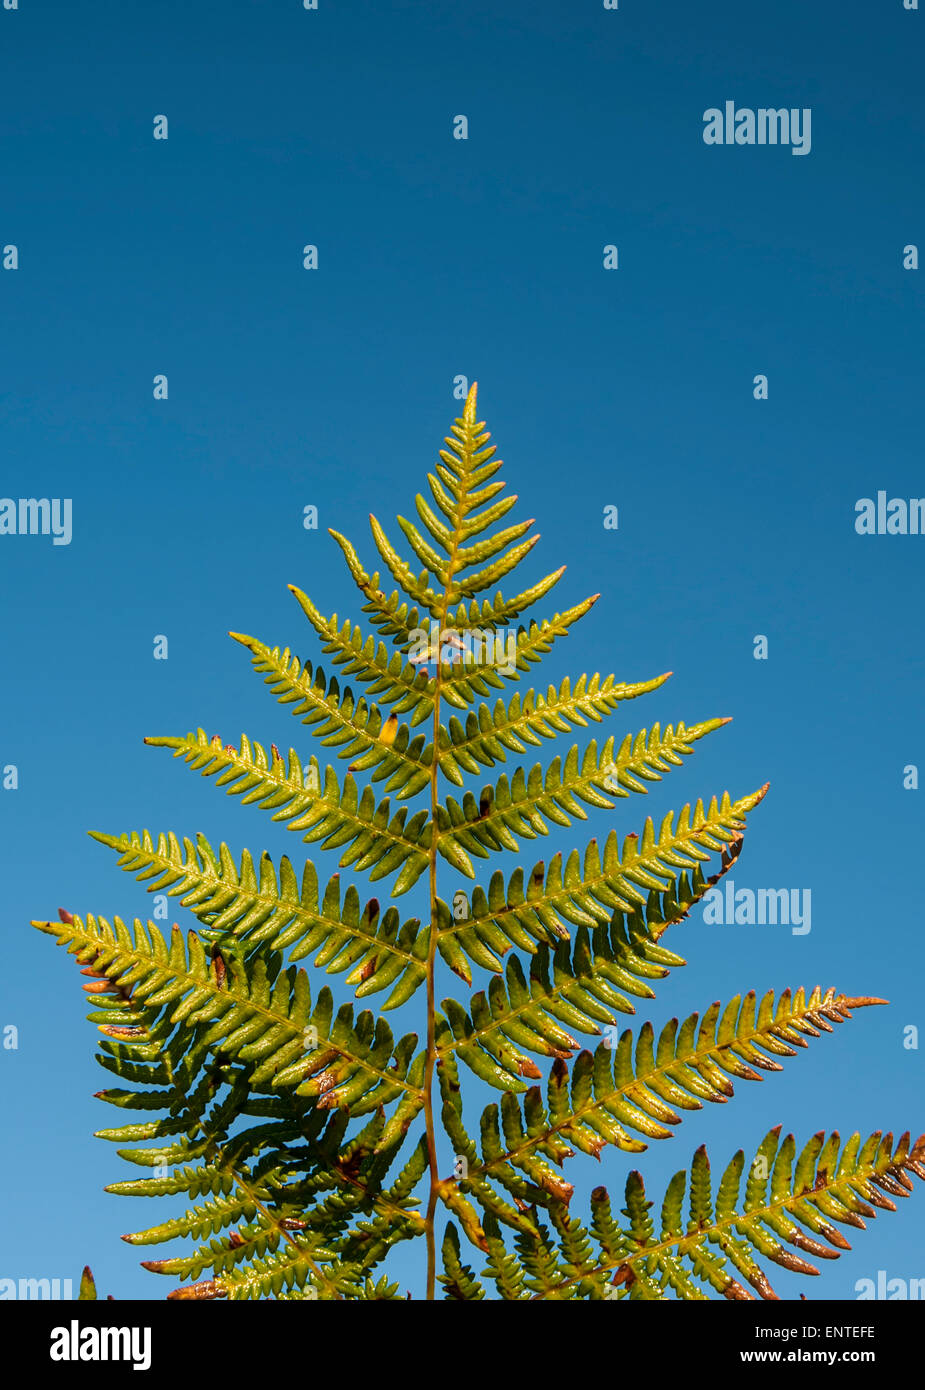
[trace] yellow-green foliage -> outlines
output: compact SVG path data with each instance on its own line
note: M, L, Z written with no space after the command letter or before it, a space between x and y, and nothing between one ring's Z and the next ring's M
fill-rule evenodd
M559 582L561 568L517 594L487 596L533 549L532 520L497 527L517 502L495 476L502 465L477 414L475 385L428 480L433 503L416 496L417 523L397 518L419 572L371 517L375 546L398 588L389 595L346 538L332 531L363 597L370 630L321 612L304 592L292 589L337 676L248 635L234 634L271 691L343 765L341 770L243 738L237 747L204 732L147 739L278 821L397 899L424 879L428 903L423 923L332 875L323 883L313 860L301 866L166 833L95 834L141 882L176 897L198 924L165 940L155 924L60 912L61 922L35 922L81 961L101 1038L98 1060L119 1082L99 1095L133 1121L101 1132L128 1162L152 1174L110 1185L115 1194L189 1196L187 1213L123 1238L136 1247L191 1240L179 1254L143 1263L177 1282L169 1298L395 1299L403 1292L378 1269L396 1243L421 1238L427 1298L483 1299L490 1284L502 1299L772 1297L766 1263L815 1274L805 1255L831 1257L848 1245L837 1225L858 1226L925 1175L925 1138L813 1136L798 1154L792 1137L770 1132L747 1170L740 1150L714 1187L704 1149L670 1183L656 1222L639 1173L630 1172L620 1215L599 1186L584 1211L562 1169L573 1153L642 1152L650 1139L670 1138L684 1111L733 1095L733 1081L755 1079L874 999L819 989L740 996L679 1023L618 1028L681 959L662 938L731 866L741 849L746 816L767 790L697 802L620 839L614 829L568 853L480 880L479 862L605 811L680 764L723 718L570 745L545 766L529 750L609 717L623 704L661 686L667 675L630 684L596 674L521 692L521 680L593 605L598 595L526 627L514 621ZM467 1070L502 1093L478 1118L478 1142L463 1115ZM384 1015L414 999L420 1031L396 1038ZM447 902L437 891L439 861L474 882ZM463 1000L436 997L442 962L468 987ZM441 1176L437 1154L441 1124L457 1159ZM339 1001L322 977L379 1012ZM502 637L510 660L493 659L493 636ZM501 763L505 768L486 786L471 783ZM88 1271L80 1297L96 1297Z

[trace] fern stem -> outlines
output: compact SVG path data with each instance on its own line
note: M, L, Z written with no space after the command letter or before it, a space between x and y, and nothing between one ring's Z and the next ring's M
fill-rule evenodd
M442 637L448 609L448 596L445 588L440 611L433 714L433 741L434 753L430 774L431 822L432 828L431 843L428 850L429 866L430 934L426 969L427 1045L423 1085L425 1100L425 1118L430 1185L425 1225L427 1257L426 1301L434 1301L436 1297L436 1254L435 1221L440 1183L436 1147L436 1129L433 1104L433 1079L437 1060L435 979L437 934L438 930L436 869L438 836L437 823L439 762L436 751L439 747L442 673ZM454 533L454 548L449 560L447 586L451 583L461 517L458 513Z
M425 1118L430 1185L425 1225L427 1257L426 1301L434 1301L436 1297L436 1258L435 1219L439 1196L439 1176L436 1146L436 1130L433 1105L433 1080L437 1057L435 1020L436 1016L435 983L436 949L438 927L436 871L438 837L437 820L441 704L443 635L449 608L449 592L458 558L461 530L466 510L465 495L467 488L465 483L456 506L443 595L440 601L433 713L433 756L430 772L431 840L428 851L429 867L430 932L426 968L427 1046L424 1078ZM476 383L472 385L462 418L468 426L474 425ZM467 465L472 447L465 452Z
M437 917L436 908L437 782L438 762L436 751L438 746L440 710L440 670L438 661L436 694L433 713L434 723L434 756L430 776L432 837L429 854L430 935L426 970L427 1048L423 1085L425 1101L425 1118L430 1185L425 1227L427 1254L426 1300L435 1300L436 1278L436 1246L434 1225L438 1198L439 1175L436 1148L436 1133L433 1109L433 1077L436 1060L435 1015L435 970Z

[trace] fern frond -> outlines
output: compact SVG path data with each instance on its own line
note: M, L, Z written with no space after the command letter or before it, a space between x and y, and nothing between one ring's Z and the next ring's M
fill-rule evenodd
M104 1091L98 1097L121 1108L167 1111L166 1120L98 1132L108 1140L160 1140L168 1133L180 1134L175 1144L119 1151L123 1158L154 1171L151 1177L109 1184L108 1192L131 1196L187 1193L196 1203L185 1214L123 1238L132 1245L151 1245L192 1236L205 1242L188 1255L143 1262L150 1271L191 1280L209 1270L213 1278L167 1295L172 1298L262 1297L290 1290L290 1296L354 1298L361 1282L396 1242L420 1235L425 1224L412 1194L427 1168L427 1149L423 1138L390 1186L384 1181L412 1117L406 1104L403 1122L388 1121L380 1104L363 1131L345 1141L346 1110L331 1111L323 1097L299 1096L294 1077L288 1088L263 1099L254 1093L260 1082L261 1064L227 1037L216 1037L211 1015L164 1025L172 1000L164 1008L164 987L152 994L139 984L131 991L125 974L96 940L90 951L78 918L64 913L61 925L73 954L92 957L91 979L104 981L126 1015L130 1011L140 1038L120 1044L102 1043L116 1055L100 1058L126 1080L167 1082L162 1092ZM263 1123L232 1132L232 1126L248 1113L263 1116ZM190 1090L206 1049L217 1057ZM193 1028L193 1047L176 1047L184 1026ZM283 1268L297 1271L293 1278L277 1279ZM374 1297L390 1296L381 1280ZM415 1112L423 1104L419 1094L413 1098Z
M488 589L512 572L527 555L540 538L538 534L516 546L484 568L451 586L448 593L449 601L454 602L461 598L472 597ZM482 547L473 547L462 550L461 555L470 557ZM470 558L466 558L459 567L460 569L475 562Z
M252 637L231 633L233 637L252 653L252 665L282 704L295 704L291 712L309 726L325 747L338 747L338 758L352 758L349 771L373 770L372 782L388 779L385 790L409 799L429 783L432 752L421 735L412 738L410 725L399 723L395 715L384 718L378 707L362 698L357 700L348 686L342 693L336 680L326 681L322 669L314 671L310 662L301 663L288 649L270 648Z
M567 923L588 927L611 921L614 912L631 913L644 906L647 925L658 928L657 936L671 920L679 920L733 864L741 848L744 816L765 794L766 787L732 806L725 795L721 809L714 800L705 815L699 802L691 825L689 805L682 809L676 832L672 833L673 812L666 817L657 843L651 820L646 820L641 853L637 834L624 839L622 858L616 832L609 832L602 861L596 839L589 843L581 865L577 850L570 853L563 872L562 854L555 854L544 877L542 861L534 867L525 891L523 869L515 870L506 888L501 873L493 874L487 896L478 885L473 891L471 910L464 894L455 898L453 912L440 900L436 901L437 947L454 972L471 984L466 956L489 969L500 970L500 960L491 953L507 950L505 940L532 952L537 941L569 939ZM673 866L709 858L701 848L722 845L721 870L705 880L696 862L689 882L684 871L676 876ZM648 899L635 886L640 882L649 885ZM652 875L657 872L670 878L668 887ZM668 892L662 907L651 895Z
M345 668L344 673L360 681L373 683L366 694L376 697L379 704L395 704L394 714L412 712L411 726L419 724L433 713L435 682L425 671L405 660L399 650L390 654L383 643L372 636L364 637L361 628L347 620L339 624L336 614L326 620L303 591L290 584L290 589L322 641L322 652L331 657L334 664ZM413 639L409 632L406 640L409 646Z
M474 881L475 864L648 789L726 719L674 724L569 747L547 765L530 760L546 741L600 724L624 702L659 688L671 673L630 684L596 674L518 685L596 603L597 593L543 620L518 620L561 581L564 565L532 583L513 578L539 539L532 519L518 521L472 387L414 506L392 529L369 515L380 568L371 572L348 537L330 530L361 596L365 627L321 612L302 590L289 586L320 642L325 666L237 632L255 671L345 771L242 738L238 746L204 733L148 738L237 796L400 897L427 875L425 924L306 864L212 846L204 836L93 833L143 885L190 908L197 931L59 912L61 923L34 922L79 960L107 1083L96 1097L119 1113L117 1122L99 1130L133 1174L106 1187L111 1194L175 1199L169 1216L122 1237L132 1248L172 1247L143 1266L176 1282L167 1298L398 1301L403 1293L388 1271L398 1245L424 1236L427 1300L435 1298L441 1223L445 1299L480 1302L492 1286L502 1301L700 1300L775 1296L763 1264L815 1275L806 1255L831 1259L849 1245L838 1227L858 1227L925 1176L925 1138L813 1136L801 1152L775 1128L747 1172L741 1150L714 1186L704 1148L670 1183L657 1213L638 1173L630 1173L620 1216L600 1186L583 1215L562 1166L577 1153L598 1158L607 1145L632 1154L673 1135L686 1112L729 1100L737 1080L757 1081L857 1009L885 1001L820 989L745 994L663 1026L617 1027L683 959L662 938L738 861L747 816L768 791L696 802L619 839L615 829L572 850L452 892L451 906L438 895L439 859ZM423 983L425 1038L392 1035L384 1013L408 1002ZM377 1014L311 987L302 960L382 1004ZM501 1093L470 1133L463 1115L466 1071ZM471 989L436 1008L438 957ZM471 990L473 965L488 972L486 987ZM482 1256L474 1269L461 1249L464 1240ZM96 1296L88 1271L80 1298Z
M515 633L505 633L509 642L513 641L511 667L496 668L493 662L479 663L470 651L461 652L459 660L444 665L442 673L442 695L458 708L465 709L479 697L488 695L491 689L503 689L505 680L518 681L521 674L549 652L557 639L567 635L572 625L591 609L601 595L593 595L564 612L541 622L531 621L529 628L519 627ZM467 605L461 603L455 613L447 613L447 628L455 632L503 630L508 620L495 621L491 603L473 600Z
M461 932L494 924L516 944L531 949L526 941L568 937L567 923L590 926L610 920L614 911L630 913L639 905L645 908L648 900L639 887L660 893L678 879L675 869L692 870L698 886L696 897L702 896L708 886L697 875L696 862L710 859L706 850L723 850L724 872L734 857L727 852L739 849L747 812L760 802L767 790L766 786L733 804L726 793L719 804L714 797L706 811L698 800L692 816L689 804L682 808L675 825L673 811L664 818L657 838L651 818L646 821L641 842L637 834L625 836L622 851L615 831L609 832L602 856L596 838L589 842L582 860L574 849L563 866L562 854L556 853L546 870L543 861L534 866L526 882L522 867L514 871L505 887L501 873L493 874L487 896L478 887L472 891L472 909L454 921L444 903L440 937L441 949Z
M198 1300L225 1298L240 1300L287 1296L327 1300L358 1297L355 1267L335 1260L321 1238L289 1234L285 1248L250 1260L244 1267L227 1270L219 1277L197 1284L182 1286L167 1295L169 1300Z
M506 681L519 681L521 674L550 650L556 638L565 635L572 624L592 607L600 595L594 595L565 612L510 632L506 632L507 619L495 620L491 604L474 600L448 613L442 633L443 641L422 642L428 631L426 619L417 608L410 609L396 590L387 599L380 593L362 608L384 635L392 636L399 652L407 655L414 651L411 670L422 675L425 667L439 665L442 651L441 695L452 705L464 711L479 698L504 688ZM471 634L482 637L486 631L505 632L505 663L499 666L494 656L475 655L472 650L456 647L454 638ZM346 638L342 637L329 650L343 651ZM451 660L446 657L446 647L455 649ZM358 679L373 679L373 675L360 675Z
M518 890L506 897L502 872L493 874L487 896L479 886L473 890L471 908L464 894L456 894L453 911L438 897L435 918L438 928L437 947L451 969L470 986L472 981L468 960L496 972L502 969L501 957L514 945L532 954L543 941L553 944L570 940L567 923L593 930L592 947L597 968L615 985L643 998L654 998L654 993L642 982L667 976L669 967L686 964L683 958L657 944L667 927L686 918L692 907L733 867L744 843L741 835L723 849L720 868L706 879L698 863L689 875L683 871L665 891L650 890L645 906L633 902L631 910L609 912L596 904L597 917L575 907L572 901L545 903L528 913L523 910L523 874L518 870L510 884ZM543 864L534 869L531 882L543 885ZM501 906L519 899L521 906Z
M685 1171L676 1175L666 1191L658 1234L650 1217L642 1175L631 1172L625 1191L630 1228L623 1233L623 1252L611 1248L597 1270L616 1270L634 1298L640 1278L643 1296L652 1296L652 1276L660 1276L655 1297L670 1287L681 1299L698 1296L692 1277L730 1300L752 1299L747 1283L764 1299L778 1299L759 1260L760 1256L796 1273L818 1276L818 1268L786 1247L831 1260L852 1247L834 1223L862 1229L878 1208L897 1210L889 1196L908 1196L913 1188L909 1173L925 1180L925 1134L912 1144L908 1132L894 1145L892 1135L876 1132L863 1142L857 1132L842 1148L839 1134L814 1134L797 1157L792 1134L779 1144L780 1127L768 1133L749 1168L744 1195L739 1196L746 1159L741 1149L726 1168L714 1198L706 1150L702 1146L695 1154L688 1185ZM686 1222L681 1211L687 1185L689 1212ZM746 1284L729 1271L730 1264Z
M89 1015L103 1031L118 1039L127 1027L138 1028L129 1011L132 1001L152 1006L174 1006L169 1020L189 1027L206 1022L208 1047L256 1066L249 1085L268 1089L293 1083L296 1095L315 1097L321 1109L347 1105L355 1116L404 1095L423 1104L420 1085L408 1075L417 1037L409 1033L396 1045L386 1022L364 1012L353 1022L351 1005L344 1005L335 1017L330 991L323 988L313 1009L307 976L303 970L275 971L280 959L258 957L250 966L237 960L220 966L207 958L202 942L191 931L185 947L181 931L175 927L169 947L153 922L134 922L134 938L118 916L111 925L103 918L73 916L70 922L33 922L76 954L84 953L124 991L131 987L131 1000ZM139 1035L145 1037L147 1026L142 1024Z
M259 858L259 873L248 850L242 853L240 870L223 842L217 855L205 837L199 833L195 845L186 837L182 846L172 833L154 838L146 831L113 836L91 831L92 838L119 852L119 866L147 884L147 891L176 896L203 924L202 936L223 948L232 943L286 950L292 962L316 953L313 964L333 975L349 970L345 983L356 986L355 997L364 998L393 986L381 1009L385 1012L407 1001L424 980L430 930L414 918L401 923L396 909L390 906L380 919L380 902L373 897L361 909L358 891L351 885L341 897L340 874L333 875L322 895L315 866L306 860L300 887L289 857L282 856L278 874L266 851Z
M452 533L441 526L440 543L454 561L454 572L457 573L496 557L510 545L522 539L534 524L535 518L512 525L473 545L454 545ZM462 539L478 534L483 534L497 518L503 506L506 511L518 498L514 495L487 511L469 519L469 525L461 528ZM398 518L403 530L410 541L416 528ZM420 514L422 508L429 510L423 498L418 494L415 500ZM431 523L437 521L430 512Z
M762 1072L783 1070L778 1058L796 1056L795 1047L851 1017L852 1009L886 1002L872 997L853 998L817 987L807 997L803 989L782 992L775 1006L773 990L765 994L757 1010L755 992L733 998L724 1009L716 1002L701 1016L692 1013L679 1028L677 1018L664 1025L656 1041L652 1024L645 1021L636 1037L628 1029L617 1039L614 1033L594 1051L582 1051L569 1069L563 1056L556 1057L548 1080L546 1109L542 1105L539 1088L532 1087L521 1108L506 1094L501 1111L506 1145L496 1141L474 1171L495 1177L525 1156L544 1153L560 1164L577 1149L597 1158L607 1143L628 1152L642 1152L648 1145L627 1132L632 1130L648 1139L666 1139L681 1122L679 1111L701 1109L703 1102L723 1103L734 1095L733 1079L760 1081ZM495 1060L491 1076L483 1069L478 1073L508 1093L526 1090L519 1076L539 1074L513 1047L503 1048L511 1031L523 1047L526 1030L508 1030L495 1020L455 1049L468 1062L478 1044ZM492 1119L489 1132L497 1135L497 1120ZM539 1055L542 1046L534 1043L529 1049ZM541 1043L548 1039L537 1022Z
M481 620L499 626L507 625L549 593L560 580L567 568L563 565L529 587L509 599L505 599L501 591L496 592L488 607L483 603L480 613Z
M472 1066L474 1048L487 1052L515 1084L520 1076L539 1078L541 1072L525 1053L567 1060L580 1045L568 1030L599 1036L603 1027L614 1028L616 1021L613 1010L632 1014L636 1010L623 993L613 986L618 983L640 998L655 997L645 978L669 973L663 966L653 968L637 945L615 933L613 943L602 927L592 934L581 927L571 953L567 943L560 943L552 956L543 942L531 958L529 983L517 956L509 960L504 981L498 974L490 982L487 995L480 990L470 1001L471 1016L451 997L442 1002L455 1041L447 1046Z
M431 826L426 810L418 811L406 825L407 808L402 808L389 818L389 799L377 803L369 785L360 793L351 774L346 774L342 790L333 768L325 768L323 786L320 766L313 756L307 782L296 750L290 747L288 764L274 751L271 763L262 745L242 735L240 748L222 744L218 735L210 739L202 728L183 737L147 737L146 744L170 748L204 776L217 776L216 785L225 786L229 795L241 795L243 804L258 804L262 810L273 810L272 820L286 822L289 830L305 830L304 842L320 842L323 850L347 846L338 862L342 868L354 864L374 881L401 869L391 891L394 898L409 890L428 866L428 849Z
M434 605L435 593L427 584L426 570L414 581L410 568L390 549L393 570L397 566L406 584L412 584L424 610L410 606L396 589L388 598L380 587L379 572L367 573L350 541L330 528L346 559L352 576L367 600L362 609L383 634L391 637L402 653L420 645L420 634L426 626L425 613L433 621L443 612ZM505 601L499 592L493 602L471 598L469 603L460 602L455 613L446 612L446 628L463 632L504 626L554 586L563 571L559 571L513 600ZM539 625L532 623L529 632L519 629L515 639L517 669L527 669L526 663L540 659L539 653L548 651L554 638L565 634L572 623L589 610L599 595L595 595L567 612ZM449 701L463 707L479 694L486 694L490 687L500 688L504 685L488 663L483 666L470 655L448 668L444 674ZM330 638L330 631L323 631L324 621L301 592L290 585L319 634ZM431 574L445 573L443 563L432 558ZM440 644L428 660L440 663ZM335 648L343 643L343 631L333 638ZM423 551L423 539L414 527L410 527ZM466 523L458 523L458 535L466 534ZM454 568L458 568L459 550L454 557ZM406 528L411 525L399 517L399 524ZM380 527L379 539L388 545ZM327 626L336 628L336 618ZM514 498L507 498L506 503L513 504Z
M639 779L661 781L661 773L681 764L695 742L729 721L716 718L688 728L683 723L662 732L658 724L635 737L627 736L617 753L611 736L599 751L596 740L591 740L583 755L574 744L564 759L554 757L544 772L542 764L536 763L528 770L520 766L510 779L503 773L494 787L484 786L478 801L472 792L466 792L461 805L451 796L437 810L437 849L450 863L474 877L469 854L486 859L491 853L520 848L516 836L532 839L549 833L549 825L570 826L573 818L588 819L582 801L595 808L613 809L615 803L609 799L647 790ZM670 829L665 823L661 836L670 837ZM657 886L650 878L646 887Z
M463 785L462 772L477 773L481 767L507 761L506 751L525 753L527 744L540 746L543 738L554 738L575 726L586 727L589 721L600 722L603 717L615 711L621 703L657 689L668 677L667 673L651 680L632 684L617 683L612 675L602 682L596 673L590 680L584 674L573 684L565 677L558 688L550 686L545 697L531 689L523 697L515 693L506 707L500 699L491 711L484 703L468 715L465 728L455 716L449 720L446 732L449 738L438 757L441 769L456 785ZM631 761L627 749L624 766ZM650 737L658 738L657 725ZM652 749L653 756L666 756Z
M521 540L533 524L532 519L515 525L469 546L464 542L483 533L507 511L514 500L489 507L479 515L478 509L491 501L501 484L496 482L483 487L501 465L494 446L485 447L491 436L475 418L472 396L445 441L448 448L440 451L439 478L429 475L434 496L452 525L444 526L418 494L416 503L419 515L446 555L445 560L408 518L398 517L398 523L422 569L418 575L392 544L380 522L371 514L370 523L376 547L397 584L410 600L435 619L444 620L450 606L486 590L515 569L540 537ZM353 577L382 625L392 628L398 616L374 579L367 573L349 540L332 531L342 550ZM493 624L507 623L548 591L562 574L561 569L508 602L498 592L490 607ZM488 560L492 563L462 579L463 571Z

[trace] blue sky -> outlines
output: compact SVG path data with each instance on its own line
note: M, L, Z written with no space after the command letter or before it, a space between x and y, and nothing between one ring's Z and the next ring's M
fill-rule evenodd
M287 3L33 4L0 11L1 247L16 246L20 268L0 271L1 494L72 499L73 539L0 535L4 627L0 764L18 768L18 789L1 791L4 955L0 1023L18 1028L18 1050L0 1050L2 1232L0 1277L75 1277L89 1260L105 1292L161 1298L169 1285L142 1270L118 1234L155 1223L155 1205L105 1195L103 1183L139 1175L92 1135L117 1113L91 1097L103 1084L72 961L27 924L58 909L147 917L151 900L86 831L169 830L298 858L299 840L141 742L195 727L313 750L310 736L266 695L229 628L318 659L317 642L285 586L299 584L325 612L358 615L359 598L326 527L345 532L376 567L365 516L407 515L460 404L453 380L479 380L479 404L514 490L544 537L520 572L528 583L567 561L567 573L536 618L601 591L602 599L541 669L540 685L589 670L631 681L673 670L664 689L617 712L607 732L734 715L648 797L621 802L612 820L622 834L695 797L772 786L752 820L736 886L812 890L812 930L705 925L696 912L671 942L690 962L665 982L649 1015L658 1024L746 990L819 985L887 997L730 1102L695 1114L641 1159L653 1196L705 1141L717 1168L780 1122L802 1142L816 1130L925 1129L922 1051L903 1047L904 1028L922 1026L921 793L903 788L903 767L923 763L922 536L858 536L853 522L859 497L921 497L922 289L902 250L925 236L917 108L924 17L901 6L780 0L753 13L736 3L531 4ZM859 1278L924 1278L925 1196L918 1192L896 1216L885 1212L818 1281L780 1279L781 1291L853 1300ZM705 145L703 113L729 100L744 108L810 108L813 148ZM620 1193L632 1159L614 1152L575 1171ZM152 660L155 635L169 637L169 660ZM417 1274L402 1255L397 1277L417 1289ZM302 269L304 245L318 246L318 270ZM307 504L319 507L319 531L302 528ZM155 116L167 115L169 139L152 139ZM153 399L155 375L168 376L168 399ZM755 375L768 376L768 399L753 399ZM604 530L606 505L619 507L619 529ZM768 660L753 659L757 634L768 638ZM620 268L601 266L612 243Z

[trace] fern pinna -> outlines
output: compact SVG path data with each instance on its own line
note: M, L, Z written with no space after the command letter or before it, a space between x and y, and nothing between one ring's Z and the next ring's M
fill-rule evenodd
M397 587L389 594L343 535L332 533L363 596L368 629L323 613L304 592L292 591L341 680L253 637L233 634L273 692L347 768L337 769L244 738L235 746L203 732L148 739L323 850L339 852L338 867L384 885L396 901L426 877L428 901L424 922L319 872L311 859L301 867L167 833L95 834L139 880L179 898L198 924L165 940L155 924L60 913L61 922L35 922L81 961L101 1038L98 1061L120 1084L98 1094L139 1121L99 1131L147 1175L110 1186L116 1194L188 1196L187 1212L124 1238L142 1248L189 1236L195 1248L144 1265L179 1282L169 1298L399 1299L403 1293L380 1268L397 1242L424 1239L427 1298L482 1299L491 1285L503 1300L774 1298L767 1263L806 1273L849 1246L839 1226L858 1227L925 1176L925 1138L813 1136L801 1149L772 1129L748 1166L740 1150L715 1184L704 1149L671 1181L656 1219L639 1172L630 1172L619 1211L602 1185L579 1214L563 1167L575 1151L598 1156L607 1146L633 1154L672 1134L684 1111L731 1096L735 1079L752 1080L876 999L820 989L741 996L662 1026L617 1027L681 960L663 938L737 859L747 815L766 792L701 801L621 839L615 833L452 895L438 896L438 861L472 881L481 862L647 789L725 720L672 726L572 747L545 767L528 753L660 686L668 676L631 684L595 675L520 694L517 684L594 604L596 596L526 627L514 622L557 585L561 568L510 598L496 588L532 551L531 520L502 525L518 499L505 495L472 389L428 480L432 501L414 498L420 525L397 518L414 560L405 559L372 516L374 544ZM501 1094L480 1113L477 1138L462 1109L467 1070ZM422 1033L394 1037L385 1014L418 999ZM471 991L436 1002L441 962ZM379 1012L337 1001L321 974ZM497 779L474 792L469 781L489 774ZM455 1161L439 1164L448 1137Z

